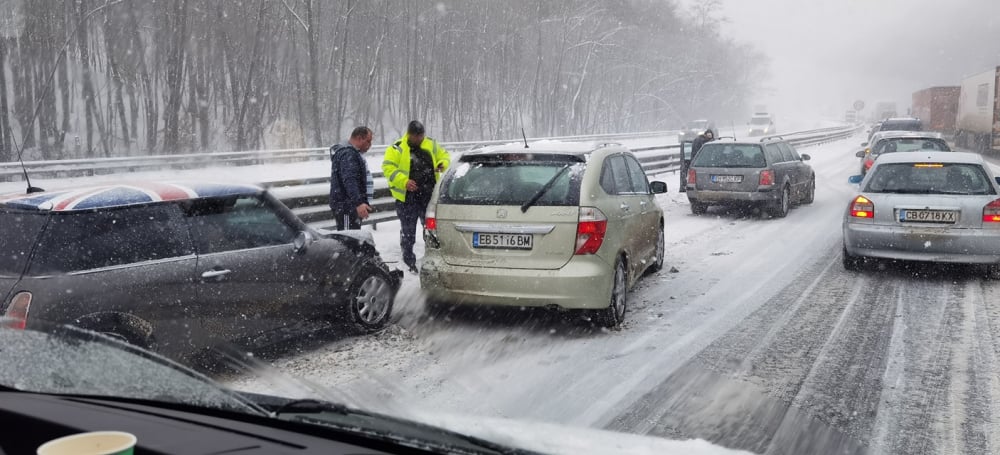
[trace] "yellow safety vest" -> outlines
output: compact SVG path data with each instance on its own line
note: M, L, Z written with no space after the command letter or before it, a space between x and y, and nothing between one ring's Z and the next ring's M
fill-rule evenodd
M408 135L404 135L401 139L388 147L385 152L382 166L383 174L387 180L392 195L397 201L405 202L406 196L406 183L410 179L409 174L411 161L410 156L410 147L408 141ZM450 166L450 157L447 151L431 138L425 137L421 144L420 148L430 152L435 170L442 165L445 171ZM439 172L435 172L435 182L440 178Z

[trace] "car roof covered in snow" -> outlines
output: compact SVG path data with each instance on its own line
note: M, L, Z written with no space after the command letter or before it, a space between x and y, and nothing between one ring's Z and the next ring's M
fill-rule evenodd
M607 147L625 148L621 144L602 141L572 142L549 140L529 142L527 149L524 142L513 142L506 144L485 147L464 153L462 158L471 158L498 154L513 153L557 155L564 155L585 156L597 150Z
M192 182L150 182L130 182L71 188L28 194L18 194L0 195L0 208L11 208L24 210L53 211L65 212L101 209L179 200L250 195L260 194L264 189L254 185L222 183Z

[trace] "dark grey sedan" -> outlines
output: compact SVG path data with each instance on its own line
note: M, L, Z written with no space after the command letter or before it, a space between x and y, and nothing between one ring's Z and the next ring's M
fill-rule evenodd
M692 161L687 174L687 194L693 214L704 214L710 205L727 205L746 204L759 206L775 217L785 217L793 204L808 204L813 202L815 191L815 174L810 166L804 162L810 159L809 155L799 155L791 145L779 138L766 138L759 142L741 142L717 141L705 144Z
M347 319L370 331L387 324L401 273L389 271L371 244L352 237L317 232L307 226L270 194L255 186L201 183L183 184L137 182L0 198L0 307L9 324L29 327L36 322L68 323L111 335L175 358L218 343L249 340L308 320Z

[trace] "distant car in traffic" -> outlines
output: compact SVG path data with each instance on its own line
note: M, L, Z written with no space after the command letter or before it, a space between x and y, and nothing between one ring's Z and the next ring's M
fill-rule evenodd
M852 176L851 183L860 183L860 193L848 203L843 222L843 266L849 270L858 270L866 257L935 262L985 264L991 277L1000 279L1000 184L980 155L956 152L919 152L889 153L877 160L867 177Z
M920 119L911 117L899 117L897 118L888 118L882 121L879 126L877 131L881 132L886 131L923 131L923 123Z
M491 147L466 153L441 180L427 213L425 235L426 252L420 272L420 281L431 309L456 305L496 305L558 308L589 311L596 323L611 327L620 325L626 313L628 291L647 270L660 270L664 261L664 216L653 195L668 190L664 182L649 182L637 158L626 148L617 144L586 144L546 141L533 144L527 149L522 144Z
M254 185L135 182L2 197L0 205L0 310L24 326L45 322L71 324L109 335L178 358L214 345L248 339L309 320L324 319L350 321L367 330L378 330L388 323L401 272L390 272L369 239L344 233L322 233L307 226L270 193Z
M773 116L768 113L762 112L754 114L748 123L748 136L761 136L772 135L778 132L777 131Z
M714 141L703 146L692 162L688 171L686 192L693 214L704 214L710 205L732 205L747 204L759 206L775 217L785 217L792 205L813 203L815 193L815 174L807 162L810 158L809 154L800 155L789 143L778 137L763 139L759 142Z
M678 136L678 143L682 143L686 141L692 141L699 135L707 131L712 131L714 137L719 137L719 133L713 121L705 119L691 121L684 126Z
M865 175L880 155L888 153L919 151L941 151L945 152L952 151L940 133L932 132L888 131L884 131L877 134L871 142L862 145L867 145L866 149L856 152L855 156L861 159L861 175Z

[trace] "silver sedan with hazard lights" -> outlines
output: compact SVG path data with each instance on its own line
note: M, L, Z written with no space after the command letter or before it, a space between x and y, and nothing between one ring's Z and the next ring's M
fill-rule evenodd
M618 327L625 315L628 291L647 270L658 270L664 262L664 216L653 195L667 191L664 182L649 182L637 159L625 148L616 144L579 144L547 141L529 145L499 146L466 153L441 180L425 218L425 255L420 271L420 282L432 311L445 311L453 305L499 305L585 310L602 326Z
M934 262L980 264L987 265L990 276L1000 279L1000 184L980 155L967 153L941 152L906 152L887 155L879 159L867 176L852 176L850 182L860 184L860 192L848 203L843 224L844 242L843 261L846 269L855 270L860 268L865 258L880 258Z

